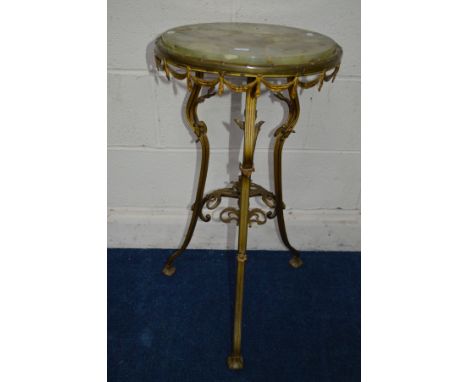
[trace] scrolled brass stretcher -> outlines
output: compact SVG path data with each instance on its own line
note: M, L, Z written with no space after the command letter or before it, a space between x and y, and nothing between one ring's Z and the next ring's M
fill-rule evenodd
M172 77L179 80L185 80L190 93L185 110L187 120L201 146L202 153L196 198L192 208L192 218L182 246L167 259L163 272L167 277L175 273L174 261L187 247L192 237L198 219L207 222L212 218L203 209L212 210L219 206L223 197L237 198L239 208L227 207L220 212L220 219L227 223L234 221L239 225L235 306L232 351L228 358L228 366L232 369L243 369L243 358L241 352L241 331L244 277L248 229L253 223L264 224L269 219L277 218L281 239L292 254L289 264L296 269L302 265L299 253L289 242L286 231L283 211L285 207L282 192L282 150L285 141L293 131L300 114L298 88L308 89L314 87L321 89L324 83L335 79L340 66L342 51L341 47L331 39L321 34L306 30L276 25L241 23L211 23L182 26L166 31L157 38L155 46L155 58L158 69L164 71L168 80ZM205 186L210 152L206 125L197 115L198 104L215 95L221 95L227 90L246 94L245 119L234 121L244 131L243 154L239 179L229 187L219 189L205 195ZM289 113L286 121L275 131L274 162L274 192L270 192L261 186L251 182L251 177L254 170L254 155L256 140L263 121L256 121L256 103L262 89L267 89L287 105ZM266 212L259 208L248 208L251 197L259 197L270 210ZM206 92L200 95L204 87Z

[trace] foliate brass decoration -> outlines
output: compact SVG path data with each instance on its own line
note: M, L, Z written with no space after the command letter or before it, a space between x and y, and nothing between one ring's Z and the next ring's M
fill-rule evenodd
M257 225L262 225L266 223L267 217L265 213L262 209L258 208L253 208L255 209L250 209L248 213L248 223L249 227L251 227L253 222L259 224Z
M251 183L249 193L249 197L260 197L264 204L269 208L274 210L266 212L258 208L252 209L249 212L249 227L253 222L261 225L266 223L266 219L267 217L271 219L276 216L276 199L274 194L258 184ZM204 214L202 210L205 207L210 210L216 209L220 204L223 197L240 199L240 185L239 181L231 182L231 186L215 190L204 197L201 202L201 207L199 210L198 215L201 220L208 223L212 218L210 214ZM232 207L227 207L222 210L220 214L220 219L222 222L229 223L232 221L239 221L239 210Z
M220 216L220 220L225 223L230 223L231 221L235 221L239 222L240 213L239 209L237 209L233 207L226 207L221 211Z
M181 80L186 79L189 91L194 84L213 89L218 86L217 95L222 95L226 87L232 91L240 93L246 92L255 87L257 98L260 94L261 90L261 84L273 92L280 92L292 88L295 93L298 87L308 89L317 86L319 91L322 89L324 82L334 81L341 65L336 65L331 73L327 73L330 69L324 70L315 76L312 80L304 81L300 79L302 76L289 77L287 82L281 83L277 83L267 80L267 78L273 79L287 77L286 75L276 74L271 76L261 75L253 75L248 77L255 80L243 85L237 85L227 79L227 76L243 76L243 74L234 72L230 73L208 71L197 68L192 68L188 65L171 62L166 58L162 58L155 56L156 65L159 70L164 70L167 79L170 80L171 76L176 79ZM215 78L210 80L206 80L197 76L196 74L201 72L214 74Z
M258 208L252 208L254 209L249 209L248 214L248 226L251 227L253 222L259 224L257 225L262 225L266 223L268 217L269 213L265 213L262 209ZM220 216L220 220L225 223L229 223L235 220L239 225L240 215L240 210L232 207L226 207L221 211Z
M239 127L242 130L244 130L245 124L245 122L239 119L235 118L234 121ZM258 137L258 134L262 125L266 122L264 121L258 121L255 125L256 134Z
M253 222L261 225L266 223L267 218L272 219L276 216L276 199L274 194L257 184L251 182L249 197L260 197L267 207L274 209L265 213L262 209L258 208L250 209L248 213L248 224L250 228ZM216 190L206 195L203 199L201 203L202 208L199 211L199 218L204 221L207 222L211 220L211 215L203 213L202 209L204 205L210 210L216 209L220 204L223 197L235 198L240 199L240 185L238 181L232 183L232 186ZM229 223L233 221L239 222L240 210L233 207L225 207L220 213L220 219L222 222Z
M277 74L272 75L252 74L208 70L198 67L191 67L185 64L170 61L167 57L159 57L156 51L156 64L159 69L164 71L168 80L172 77L179 80L186 80L190 94L186 107L186 119L201 145L201 163L197 191L189 227L181 247L169 256L163 270L164 275L171 276L175 273L174 261L187 247L192 237L198 219L207 222L211 220L211 215L203 212L204 207L212 211L219 206L223 197L238 199L238 208L226 207L220 213L220 220L227 223L235 221L239 226L236 285L232 352L227 361L230 369L243 369L243 358L241 352L241 338L244 274L244 269L247 258L246 251L248 227L255 223L262 225L269 219L277 218L281 239L293 255L289 262L292 267L297 268L303 264L297 250L289 242L285 226L284 213L285 206L282 191L282 150L285 141L294 130L300 111L298 88L308 89L317 86L318 90L322 89L324 82L334 81L339 69L340 54L333 64L315 75L312 80L304 80L302 74ZM209 144L206 124L198 119L197 110L198 104L215 95L222 95L226 88L234 92L246 93L245 120L233 120L244 131L243 159L240 165L240 178L230 186L216 190L204 196L204 192L209 160ZM275 131L274 162L274 194L251 181L252 174L255 170L253 159L256 142L263 121L257 121L256 105L262 86L273 92L276 97L288 105L288 119ZM260 208L249 208L251 197L260 197L270 210L266 213ZM242 84L233 83L228 77L238 77L247 78L247 82ZM207 88L205 95L199 95L202 88ZM205 74L210 74L212 78L205 78ZM275 81L283 78L282 82Z

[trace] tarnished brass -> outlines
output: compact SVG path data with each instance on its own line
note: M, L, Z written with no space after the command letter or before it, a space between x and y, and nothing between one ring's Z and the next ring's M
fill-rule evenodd
M255 208L248 211L248 226L251 227L253 222L259 224L257 225L262 225L266 223L267 219L267 215L261 208ZM232 207L227 207L221 211L220 216L220 220L226 223L230 223L232 221L236 221L239 225L240 210Z
M260 197L267 207L274 209L266 213L262 210L258 208L253 209L249 211L249 226L254 222L260 225L266 223L266 218L274 218L276 215L276 198L274 194L257 184L251 183L250 188L249 197ZM210 210L216 209L220 204L223 197L234 198L240 199L240 181L231 182L231 186L216 190L206 195L203 199L201 203L202 208L199 211L199 218L208 223L211 219L211 214L204 214L202 210L204 206ZM220 214L220 220L226 223L233 221L239 221L239 210L232 207L227 207L222 210Z
M279 93L275 94L279 99L287 103L289 111L287 121L276 130L274 136L276 137L274 151L274 173L275 193L277 200L276 210L279 230L282 239L286 247L292 252L293 256L289 262L292 267L297 268L303 265L298 252L291 244L288 239L285 226L283 210L285 209L285 205L283 201L282 192L282 151L284 143L290 134L294 132L294 128L299 117L300 109L299 101L297 92L292 88L288 88L289 98Z
M223 63L221 71L213 63L202 65L198 60L191 61L190 56L179 60L162 46L157 44L155 57L157 67L164 71L168 80L172 77L179 80L185 80L190 93L185 110L186 118L197 139L200 143L202 156L196 196L192 209L190 224L181 247L169 256L163 269L164 275L171 276L175 273L174 261L187 247L191 239L198 219L207 222L211 220L212 216L203 212L203 207L214 211L220 204L223 197L238 199L238 208L228 207L222 209L219 216L221 221L227 223L234 221L239 225L237 260L237 268L232 351L227 361L230 369L243 369L243 358L241 352L241 336L244 283L244 271L247 258L246 252L248 228L254 223L261 225L266 223L267 219L277 218L280 235L284 245L291 251L292 256L289 262L292 267L297 268L303 264L297 250L290 244L285 227L282 185L282 152L285 141L294 130L300 111L297 87L307 89L317 86L320 91L325 81L334 81L340 67L341 51L339 46L330 60L311 63L296 70L290 66L285 66L285 71L281 73L281 66L266 68L249 67L237 71L235 66L230 67ZM222 95L227 90L246 93L244 120L237 119L233 120L244 132L243 158L240 168L239 180L226 187L204 194L209 158L209 146L206 124L198 119L197 110L198 104L215 95ZM274 165L274 193L250 181L254 170L254 151L260 128L265 121L257 121L256 103L263 87L273 92L276 97L288 105L288 115L286 121L274 132L275 142L273 155ZM266 212L259 208L249 208L251 197L260 197L270 210ZM247 80L243 83L234 82L231 77L241 77ZM314 75L313 79L303 79L304 75ZM208 89L204 95L199 95L203 87Z
M198 119L197 110L197 105L207 97L198 97L202 86L196 83L192 88L186 107L186 118L201 145L202 151L202 156L195 202L192 207L192 215L189 227L182 245L179 249L170 255L163 269L163 273L167 276L172 276L175 272L175 268L173 265L174 260L186 249L192 237L197 221L198 216L202 206L202 201L208 168L209 156L209 142L206 134L207 130L206 124ZM203 73L196 73L196 78L203 79Z
M228 366L232 369L239 369L243 367L243 358L241 354L241 337L242 315L244 280L244 269L246 261L246 252L247 238L249 219L249 206L251 177L251 173L242 172L240 179L239 219L238 251L237 260L236 294L235 301L233 339L233 345L231 354L228 358ZM256 115L257 89L259 85L255 79L249 78L247 83L256 85L250 87L246 94L245 122L244 129L244 143L242 168L253 169L253 163L254 151L257 135L255 124Z
M274 92L279 92L293 88L294 93L298 87L308 89L318 85L318 91L322 89L323 83L329 81L333 82L341 66L338 62L333 66L327 66L320 72L311 80L301 80L301 78L308 74L298 74L292 77L288 74L277 74L273 75L259 74L248 77L255 79L244 85L237 85L233 82L227 79L228 76L235 77L242 77L246 75L238 72L220 72L198 68L194 68L182 63L178 63L167 58L156 55L155 60L157 68L164 71L168 80L171 76L179 80L186 79L188 90L195 84L212 89L218 86L218 94L222 95L226 87L234 92L243 93L255 87L257 96L259 96L261 91L261 85ZM197 77L196 73L209 73L215 75L214 79L207 80ZM288 78L287 82L276 82L267 80L268 77L275 79L282 78Z

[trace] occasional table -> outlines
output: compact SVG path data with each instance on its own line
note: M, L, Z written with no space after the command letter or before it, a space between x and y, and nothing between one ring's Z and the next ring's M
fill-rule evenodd
M293 132L300 113L298 88L308 89L317 86L319 91L324 83L335 79L341 62L342 50L338 44L328 37L312 31L278 25L245 23L208 23L176 27L160 35L155 42L155 58L158 69L163 70L169 80L171 76L179 80L185 80L190 93L185 109L186 118L201 147L201 163L195 202L192 206L192 214L190 224L181 248L172 253L166 262L162 272L168 277L175 273L174 261L187 247L192 237L198 219L207 222L211 220L211 215L204 213L203 208L214 209L219 206L223 197L238 199L238 208L226 207L220 213L220 221L227 222L236 221L239 227L238 240L236 288L232 351L227 360L229 369L243 369L243 360L241 349L241 331L244 277L248 229L253 223L263 224L269 219L277 218L281 239L292 254L289 262L292 267L297 268L303 265L299 253L289 242L286 231L283 211L285 207L282 194L282 150L286 139ZM243 144L243 160L240 167L240 178L230 186L213 191L205 195L205 187L210 151L206 125L197 115L197 105L216 94L221 95L227 90L246 94L244 120L234 120L244 133ZM275 141L273 156L274 168L274 193L252 182L251 177L254 170L254 155L256 140L264 121L257 121L256 102L263 89L269 90L288 106L288 118L274 133ZM270 211L266 212L259 208L248 208L251 197L259 197Z

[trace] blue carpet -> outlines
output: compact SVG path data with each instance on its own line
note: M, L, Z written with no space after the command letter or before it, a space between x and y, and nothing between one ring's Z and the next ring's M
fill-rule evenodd
M301 252L305 265L297 270L288 265L289 253L277 251L249 251L246 269L242 345L245 369L233 372L226 367L226 358L230 351L231 341L235 279L235 253L230 251L188 250L176 262L177 272L170 278L161 275L161 268L170 250L108 249L108 378L109 382L258 381L356 382L360 380L360 252Z

